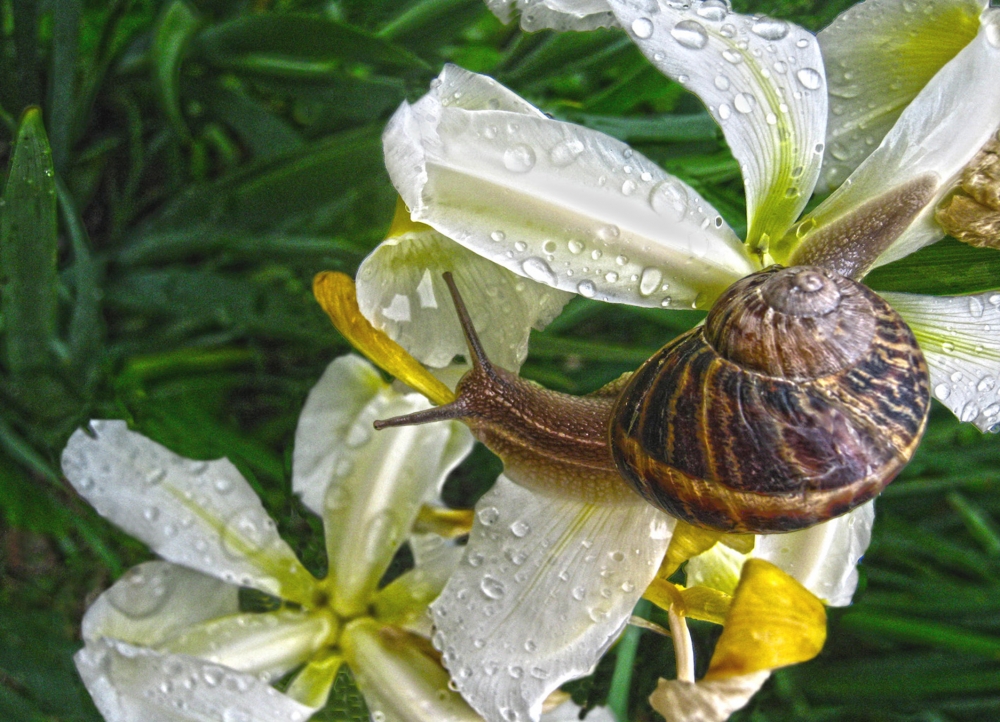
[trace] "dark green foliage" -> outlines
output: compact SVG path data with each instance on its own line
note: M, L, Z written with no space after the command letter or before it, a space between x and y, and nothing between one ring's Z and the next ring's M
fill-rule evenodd
M290 449L298 410L327 362L347 349L310 296L311 276L324 269L352 272L385 233L396 200L381 160L380 130L399 101L419 97L445 61L491 74L552 114L618 136L696 187L739 232L745 224L742 178L719 133L695 97L657 73L619 31L531 35L503 26L476 0L0 0L0 154L6 168L0 230L0 720L98 722L99 718L72 667L80 617L92 598L150 552L103 521L61 481L58 456L70 432L89 418L119 418L188 457L231 457L259 492L282 532L314 573L325 573L322 527L290 494ZM777 674L739 720L980 720L1000 717L1000 437L982 435L938 408L918 457L883 497L857 605L831 614L830 642L819 659ZM609 306L579 298L545 331L534 335L524 374L553 388L585 393L630 370L666 341L702 319L704 315ZM999 254L946 241L871 274L875 289L954 294L1000 287ZM630 688L614 692L636 720L655 719L644 698L674 668L669 641L645 630L639 634ZM852 0L741 0L737 10L773 13L818 30ZM450 479L445 500L456 507L472 504L499 473L499 462L480 447ZM345 669L320 720L365 720L366 708ZM616 672L614 649L593 676L566 686L581 704L605 704ZM694 624L701 671L718 628ZM249 608L267 607L268 599L246 598Z

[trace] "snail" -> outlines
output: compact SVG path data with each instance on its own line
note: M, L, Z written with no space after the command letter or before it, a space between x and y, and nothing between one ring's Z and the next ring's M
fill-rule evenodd
M909 461L925 429L930 403L927 365L910 329L885 301L861 284L824 267L771 267L737 281L715 302L704 324L672 340L637 369L590 395L579 397L551 391L489 363L450 273L445 275L472 356L473 368L459 382L454 403L375 423L377 428L459 418L505 462L505 473L514 481L544 492L553 490L611 504L635 492L660 509L691 524L724 532L774 533L802 529L840 515L875 497Z

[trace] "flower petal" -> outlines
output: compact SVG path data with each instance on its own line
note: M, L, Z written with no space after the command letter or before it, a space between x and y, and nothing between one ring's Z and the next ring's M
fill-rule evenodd
M452 272L488 355L494 363L510 371L518 371L527 354L528 337L532 327L541 329L557 315L571 296L567 293L521 277L479 256L431 229L387 238L362 262L357 275L358 302L362 313L421 362L433 367L448 366L456 355L466 355L468 351L452 301L442 275L445 270Z
M828 73L830 104L827 128L827 149L820 178L824 190L835 188L846 179L883 139L905 109L932 77L954 57L975 36L979 26L979 16L987 4L986 0L925 0L917 5L905 0L867 0L848 9L817 36Z
M487 7L505 24L510 22L512 11L515 6L520 13L520 22L523 29L529 32L546 29L561 31L585 31L603 27L616 27L617 23L606 0L486 0Z
M243 672L251 673L267 679L275 679L303 663L327 642L336 639L337 623L328 613L279 610L273 612L236 614L206 621L189 628L158 646L158 651L195 657Z
M844 515L807 529L790 533L758 536L752 556L772 563L793 577L828 606L848 606L858 583L857 565L869 545L875 516L873 500Z
M279 719L291 722L304 722L315 710L280 693L254 676L182 655L169 655L107 639L88 643L74 658L79 672L97 707L107 722L135 722L140 719L161 722L203 722L207 720L223 720L227 722L272 722Z
M824 246L827 255L848 255L858 240L847 235L824 234L825 229L850 217L860 208L881 198L890 198L921 178L936 178L935 190L927 196L919 213L900 231L874 265L881 265L902 257L941 238L944 233L934 219L934 211L940 199L948 193L966 165L996 133L1000 116L1000 83L996 83L996 69L1000 64L1000 8L984 12L978 35L929 81L881 143L841 187L786 236L800 246L791 260L812 253L813 236Z
M790 576L771 563L758 559L750 559L744 565L739 584L733 597L723 630L711 659L706 679L719 679L765 671L812 659L821 650L826 638L826 615L822 602Z
M684 583L688 588L702 586L720 591L732 595L738 584L742 568L748 556L722 544L716 544L709 550L690 559L685 569L686 578ZM786 535L776 535L782 538Z
M670 538L673 520L642 501L603 506L538 495L500 476L494 488L477 504L477 517L463 561L432 608L436 631L433 639L463 696L490 722L538 720L544 698L564 681L588 673L625 626L634 605L656 573Z
M429 636L432 630L426 611L427 606L440 594L461 559L464 549L434 534L411 535L409 541L414 557L415 566L378 592L374 602L375 616L381 621Z
M884 297L901 315L913 331L928 363L933 396L944 404L963 421L973 423L982 430L1000 431L997 427L1000 422L1000 290L970 296L936 297L913 294L885 293Z
M422 504L436 495L448 474L471 451L473 440L467 428L459 422L453 422L391 428L375 432L372 426L373 420L402 415L429 408L429 402L420 394L400 394L386 385L359 413L341 442L353 450L348 466L336 467L325 496L323 513L335 609L344 616L355 616L364 610L396 551L413 525Z
M570 699L549 712L544 713L541 718L541 722L578 722L582 719L587 722L617 722L614 713L607 707L594 707L581 719L580 715L581 707Z
M722 127L728 143L743 172L747 198L749 227L747 243L751 252L764 252L780 239L808 201L820 172L827 113L825 69L818 44L812 34L783 20L729 13L727 3L714 0L692 3L661 3L658 13L650 13L644 4L626 0L608 0L623 28L660 71L683 84L699 96Z
M292 698L306 705L318 708L325 705L340 668L344 661L338 650L327 649L317 655L305 665L288 686L286 693Z
M256 494L231 462L225 459L208 462L187 460L137 433L131 432L123 421L92 421L90 427L95 439L80 429L72 435L62 456L63 471L79 493L90 502L100 514L145 543L165 559L214 576L231 583L252 587L300 603L310 598L315 580L302 566L287 543L282 540Z
M660 679L657 688L649 698L650 705L669 722L725 722L731 714L745 706L770 676L770 672L764 671L739 676L694 682Z
M428 94L414 105L403 104L388 125L383 138L387 168L414 219L427 224L479 254L520 275L560 289L606 300L645 306L707 306L727 285L756 269L741 244L716 211L696 192L617 140L586 128L550 119L525 103L518 109L509 92L491 79L448 66Z
M150 561L129 569L111 588L101 594L88 609L82 621L82 637L88 641L94 641L101 637L108 637L129 643L153 647L174 636L181 630L210 619L239 612L238 588L213 577L165 561Z
M479 722L480 718L459 696L448 689L448 676L444 669L427 654L434 650L423 650L417 647L412 636L391 627L382 627L373 619L364 617L351 622L346 628L342 638L343 651L374 718L388 722Z

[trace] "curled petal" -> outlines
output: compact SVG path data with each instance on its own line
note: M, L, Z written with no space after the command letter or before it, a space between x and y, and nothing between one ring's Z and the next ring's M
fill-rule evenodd
M304 662L325 643L336 638L337 622L329 614L282 610L272 612L235 614L225 617L209 620L189 628L158 646L159 651L195 657L243 672L251 673L274 680Z
M950 409L961 421L973 423L983 431L1000 429L1000 303L1000 290L976 295L951 297L936 297L913 294L885 293L885 298L900 314L912 329L927 360L933 396Z
M479 722L481 718L456 694L448 689L448 674L430 655L433 649L422 649L413 636L391 627L380 626L374 619L364 617L351 622L347 627L342 638L342 644L347 661L375 719L381 719L385 722Z
M90 606L82 621L82 637L88 641L94 641L101 637L108 637L132 644L153 647L174 636L182 630L207 620L234 614L239 611L238 587L181 566L161 561L150 561L132 568Z
M158 722L203 722L207 720L223 720L235 722L272 722L279 719L291 722L303 722L316 710L280 693L254 676L187 656L165 654L105 639L88 643L74 658L78 670L97 707L107 722L135 722L139 720L154 720Z
M827 254L849 255L859 240L849 234L824 234L825 229L852 217L861 207L875 199L891 202L893 196L925 177L936 179L933 190L922 203L920 211L896 232L874 265L881 265L902 257L941 238L944 232L934 219L934 211L939 202L951 189L964 169L996 132L1000 115L1000 85L996 81L996 69L1000 64L1000 8L984 11L977 36L934 76L906 109L878 147L836 191L790 232L801 249L798 253L806 253L813 235L821 238Z
M536 495L501 476L492 490L477 504L477 517L464 558L432 608L436 632L433 639L463 696L490 722L538 720L546 696L566 680L588 673L624 627L635 603L655 575L670 538L673 520L640 500L607 506Z
M433 367L448 366L456 355L467 354L467 348L452 301L442 276L445 271L452 272L488 355L497 365L517 372L527 355L528 336L532 328L541 329L556 316L571 296L567 293L519 276L479 256L431 229L387 238L362 262L357 275L358 304L363 314L422 362Z
M517 108L509 92L491 79L448 66L430 92L414 105L403 104L390 122L383 137L388 172L415 220L431 225L446 236L515 273L547 285L589 297L644 306L706 306L728 285L756 268L736 237L713 208L692 190L619 141L592 130L547 118L531 106Z
M427 400L419 394L402 395L385 386L359 413L343 442L354 450L347 466L336 469L325 496L323 512L335 607L343 616L354 616L364 610L397 549L405 539L424 503L436 495L448 474L471 450L473 441L468 429L458 422L439 423L391 428L376 432L372 426L373 420L403 415L429 408Z
M763 671L721 679L703 680L696 682L660 679L656 691L649 697L650 705L670 722L725 722L732 713L744 707L770 676L770 672Z
M510 23L513 8L519 10L521 27L530 32L545 29L561 31L585 31L603 27L615 27L617 23L613 14L610 10L607 0L486 0L487 7L503 22Z
M185 459L139 434L129 431L123 421L93 421L89 426L96 439L79 429L72 435L62 456L63 471L72 484L103 516L148 545L164 559L213 575L227 582L248 586L301 603L310 599L315 581L280 536L252 488L228 460L196 461Z
M685 569L687 588L702 586L729 594L733 594L738 584L741 572L747 556L722 544L717 544L709 550L690 559ZM782 538L787 535L775 535Z
M857 565L869 545L875 516L873 500L842 516L804 530L783 534L758 536L752 556L772 563L790 575L829 606L848 606L858 583Z
M649 13L648 4L627 0L608 0L622 26L656 67L697 94L721 126L728 143L743 172L748 206L748 244L753 253L764 253L784 235L811 196L821 165L827 113L826 82L820 48L812 34L783 20L728 12L728 3L710 0L687 3L660 3L659 12ZM782 249L770 248L772 255ZM774 256L781 263L785 257Z
M932 77L975 37L979 24L979 16L987 4L986 0L925 0L917 5L904 0L867 0L848 9L817 36L827 68L830 100L827 130L827 147L820 179L822 187L828 190L839 186L877 146L896 122L902 112Z
M718 641L705 679L722 679L770 670L811 659L821 650L826 638L826 614L822 603L802 585L771 563L758 559L749 559L744 566L739 584L734 594L722 633Z

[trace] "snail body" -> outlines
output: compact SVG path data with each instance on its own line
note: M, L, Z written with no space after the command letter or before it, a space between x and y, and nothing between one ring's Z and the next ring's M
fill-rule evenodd
M772 533L802 529L847 512L878 494L909 461L923 433L929 409L928 371L921 352L907 324L876 294L854 281L819 267L772 267L738 281L719 298L704 323L663 347L633 374L583 398L552 392L489 364L452 280L448 278L475 365L459 384L455 403L375 424L377 428L457 417L469 425L475 436L503 459L508 477L542 492L570 493L605 504L632 498L633 491L665 512L695 525L728 532Z

